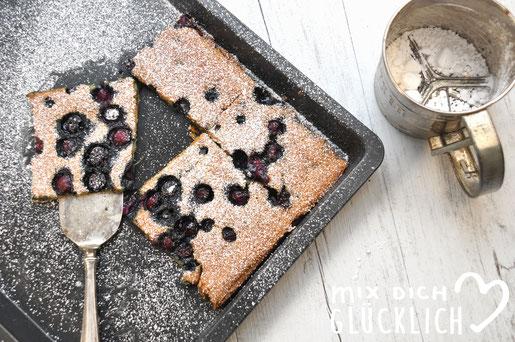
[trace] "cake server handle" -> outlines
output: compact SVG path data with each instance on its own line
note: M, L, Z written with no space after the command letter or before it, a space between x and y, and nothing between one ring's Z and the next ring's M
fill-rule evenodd
M484 194L495 192L500 188L503 182L505 167L502 146L488 111L485 110L475 114L468 115L463 117L465 128L456 132L448 133L438 136L430 138L429 141L433 156L448 153L451 160L457 177L462 187L469 196L474 198Z
M85 268L85 294L82 327L80 342L98 342L99 338L97 313L96 292L96 287L95 270L98 259L96 255L96 249L84 249L84 256L83 260Z

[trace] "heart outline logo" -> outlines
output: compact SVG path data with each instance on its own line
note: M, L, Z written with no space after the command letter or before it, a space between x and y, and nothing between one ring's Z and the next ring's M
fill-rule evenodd
M481 294L486 294L489 290L495 286L500 286L502 290L502 297L500 302L498 306L495 311L490 314L484 321L477 325L475 324L470 324L470 327L474 332L479 333L498 316L504 309L507 305L509 300L509 289L507 285L504 281L500 280L494 280L486 284L483 279L479 274L472 272L466 272L459 277L455 283L454 290L456 293L460 293L463 284L466 279L471 277L475 280L478 285Z

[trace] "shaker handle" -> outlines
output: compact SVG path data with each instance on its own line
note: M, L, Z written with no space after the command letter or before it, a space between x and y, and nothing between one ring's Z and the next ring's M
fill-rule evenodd
M433 156L448 153L455 171L457 177L463 189L469 196L474 198L484 194L495 192L501 187L504 177L504 158L501 143L489 114L486 110L481 112L463 117L465 126L462 130L433 137L429 139L430 148Z

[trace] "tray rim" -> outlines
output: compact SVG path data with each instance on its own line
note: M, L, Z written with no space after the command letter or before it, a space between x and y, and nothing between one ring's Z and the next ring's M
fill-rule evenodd
M0 291L0 313L10 313L7 315L0 315L1 322L0 323L0 329L5 331L15 339L11 341L16 342L21 338L25 341L54 341L48 334L29 314L25 312L2 291ZM8 340L5 342L12 342Z
M306 95L310 97L339 121L349 127L355 134L361 138L365 152L361 159L345 177L340 177L309 215L305 222L294 230L259 267L247 282L228 303L223 306L224 313L213 320L200 334L197 339L201 341L223 341L229 338L233 332L264 297L329 223L341 210L351 198L381 165L384 158L384 146L379 137L300 71L271 46L245 25L222 5L215 0L197 0L196 2L224 23L227 27L240 36L272 64L282 70L289 80L302 89ZM247 286L268 270L278 265L273 260L279 258L283 261L279 269L275 271L275 278L268 277L260 283L265 286L258 295L250 293L252 289ZM332 209L328 216L322 208L328 203L338 203L338 209ZM297 252L294 257L282 258L288 247L296 247ZM232 315L235 311L243 314L237 316ZM172 5L176 5L175 0L168 0Z

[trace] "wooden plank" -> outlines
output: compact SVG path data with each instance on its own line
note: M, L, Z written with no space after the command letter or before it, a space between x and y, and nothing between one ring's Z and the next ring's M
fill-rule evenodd
M234 0L220 0L219 2L254 32L263 39L268 42L268 40L265 23L262 16L259 2L256 0L244 0L240 1Z
M427 146L420 146L420 141L400 135L389 127L385 120L374 120L373 127L381 135L387 151L387 155L383 170L391 202L408 276L413 286L430 285L436 283L451 287L462 273L471 271L479 273L488 281L499 278L494 255L508 265L513 265L515 254L512 245L515 237L513 226L515 202L511 194L515 188L512 180L507 178L503 187L498 193L477 199L470 199L465 196L454 178L450 164L446 157L435 158L430 156ZM375 104L373 90L374 64L379 59L380 51L372 47L379 46L383 34L369 28L369 15L357 2L345 1L346 9L349 20L355 48L363 81L364 92L373 117L380 118L380 112ZM451 292L447 306L463 306L464 322L477 322L486 317L496 308L501 295L496 288L495 295L481 296L472 285L469 291L458 295ZM513 330L509 323L514 309L509 307L480 334L468 333L464 340L471 341L497 340L504 341L513 339ZM507 100L497 106L494 121L500 129L499 133L505 147L514 144L513 133L505 134L503 127L513 127L513 120L507 110L507 103L515 96L513 92ZM415 300L418 309L429 308L434 311L443 304ZM424 338L431 341L447 341L450 337L433 333ZM507 170L513 170L513 154L507 150ZM514 282L512 278L507 280L512 294ZM504 272L503 277L508 277L506 268ZM505 222L499 225L498 220Z

